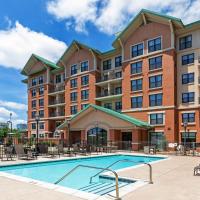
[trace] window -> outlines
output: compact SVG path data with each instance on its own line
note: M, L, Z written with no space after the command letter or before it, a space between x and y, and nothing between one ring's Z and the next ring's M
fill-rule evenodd
M44 116L44 110L39 110L39 117L43 118Z
M133 57L139 56L144 54L143 53L144 48L143 43L142 43L132 46L131 51L132 58Z
M32 80L32 86L36 86L37 84L37 80L38 79L34 78Z
M122 72L120 71L121 72L116 72L115 74L115 78L121 78L122 76Z
M138 96L136 97L131 97L131 108L141 108L143 104L143 97L142 96Z
M152 52L156 51L161 50L161 37L157 37L159 38L153 39L148 41L148 51L149 53Z
M116 87L115 90L115 94L122 94L122 87Z
M185 65L194 63L194 53L190 54L184 55L182 57L182 65Z
M44 130L44 123L42 122L39 123L39 128L40 130Z
M122 64L122 56L117 56L119 57L115 57L115 67L120 67Z
M183 74L182 77L182 84L194 83L194 73L186 73L188 74Z
M75 106L71 106L71 115L73 115L77 113L77 105L73 105Z
M76 65L72 65L71 68L71 75L73 75L77 74L77 65L75 64Z
M36 108L36 100L32 100L32 108Z
M149 95L149 102L150 106L161 106L162 104L162 100L163 94L152 94L154 95Z
M32 97L36 97L36 89L34 89L30 92L32 92Z
M153 125L157 125L165 123L164 122L163 118L164 114L162 113L157 113L153 114L150 114L150 124Z
M162 85L162 75L158 75L150 77L149 78L149 87L151 88L155 88L163 86Z
M142 79L138 79L136 80L132 80L131 83L131 91L135 91L142 90Z
M112 109L112 103L104 103L104 107L108 109Z
M61 74L57 74L59 75L56 75L56 81L55 79L57 85L58 82L59 83L61 83Z
M70 95L71 102L72 101L77 101L77 92L72 92Z
M156 149L160 150L158 151L162 151L166 150L166 139L164 133L165 132L148 132L150 133L149 137L150 135L150 144L156 147Z
M32 123L31 125L31 129L34 130L36 129L36 123Z
M131 74L135 74L143 72L142 71L142 61L134 63L131 64Z
M103 61L103 70L107 70L111 69L112 65L111 63L111 59L110 59Z
M117 111L121 111L122 109L122 102L120 100L119 102L115 102L115 110Z
M36 116L36 111L32 111L31 116L33 120Z
M70 82L70 87L73 88L77 87L77 79L71 79Z
M183 113L182 116L182 123L187 122L191 122L189 123L194 122L195 122L195 113Z
M39 107L44 107L44 99L39 99Z
M190 92L186 93L182 93L182 103L185 103L194 102L194 92Z
M44 94L44 87L39 87L39 94L40 96Z
M89 104L81 104L81 109L85 109Z
M149 70L159 69L162 68L162 56L157 56L159 57L150 58L149 61Z
M87 85L89 84L89 75L85 75L87 76L82 76L81 79L81 85L84 85L82 86Z
M192 46L192 35L188 35L188 36L183 37L179 39L179 49L182 50L187 48L191 48Z
M43 84L44 80L43 76L39 76L38 80L39 84Z
M81 72L88 71L89 68L88 61L83 61L85 62L81 62Z
M89 96L89 90L82 90L81 93L81 99L84 100L88 100Z

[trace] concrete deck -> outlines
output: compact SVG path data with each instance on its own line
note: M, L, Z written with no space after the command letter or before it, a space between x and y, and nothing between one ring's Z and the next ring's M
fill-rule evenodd
M171 156L168 160L153 164L153 178L154 184L149 184L139 188L132 192L126 195L121 199L128 200L132 199L137 200L198 200L200 197L200 176L193 176L193 168L200 163L200 158L196 157ZM75 197L68 194L37 186L33 184L14 180L4 177L0 176L0 200L34 200L38 199L59 200L81 200L81 198ZM147 166L137 168L128 170L119 173L119 175L126 177L148 179L148 170ZM0 165L8 163L6 162L0 162Z

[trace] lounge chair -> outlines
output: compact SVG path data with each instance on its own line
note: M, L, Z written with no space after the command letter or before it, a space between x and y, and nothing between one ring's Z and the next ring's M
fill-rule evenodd
M26 154L22 145L15 145L15 147L14 148L17 155L18 159L30 160L37 159L37 157L35 153L36 152L29 151L28 150Z
M198 166L194 167L194 176L200 176L200 163Z
M7 161L11 160L12 161L14 157L13 151L13 147L9 146L10 147L4 147L4 152L1 158L2 162L4 159L5 157Z
M48 147L48 156L49 154L51 158L53 158L57 156L61 157L60 156L60 155L59 151L57 147Z
M48 146L45 144L39 144L38 147L40 156L41 155L47 155L48 153Z

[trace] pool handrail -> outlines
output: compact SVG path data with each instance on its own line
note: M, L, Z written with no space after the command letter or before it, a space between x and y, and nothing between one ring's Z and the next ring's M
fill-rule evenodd
M144 162L141 163L149 166L149 184L153 184L152 175L152 168L151 164ZM114 165L120 162L127 162L138 163L138 162L126 159L122 159L124 160L120 160L116 161L107 167L105 169L108 169ZM105 171L104 169L103 170L94 175L90 177L90 183L92 183L92 179L98 175Z
M118 175L114 170L106 168L97 167L86 165L77 165L77 166L73 168L73 169L68 172L53 184L57 184L63 180L78 168L81 167L96 169L99 169L105 171L109 171L113 173L115 177L115 186L116 190L115 188L116 192L116 200L120 200L119 193L118 177Z

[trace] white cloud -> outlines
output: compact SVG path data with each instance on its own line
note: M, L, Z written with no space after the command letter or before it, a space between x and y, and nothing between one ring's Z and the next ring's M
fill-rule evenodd
M10 113L12 113L12 117L15 118L18 116L15 112L7 109L3 107L0 107L0 118L5 119L7 119L8 120L10 116Z
M48 59L55 61L57 60L67 47L65 43L50 37L41 32L36 32L24 26L18 22L17 23L16 21L14 26L5 30L0 30L0 65L7 67L13 67L17 69L22 69L25 64L32 53L38 54Z
M85 23L89 21L94 21L96 18L97 9L96 4L98 0L73 0L52 0L47 3L47 8L48 12L55 16L58 20L68 19L69 21L73 20L75 25L75 30L78 32L85 32ZM68 27L70 23L71 26L71 23L67 22L67 27Z
M20 110L27 110L27 105L20 103L12 102L8 101L4 101L0 100L0 106L1 106L13 109Z
M171 15L182 19L184 23L189 23L200 19L200 11L199 13L200 5L200 0L152 0L92 0L73 0L75 1L67 0L52 0L47 3L47 9L49 13L54 15L57 19L66 21L67 25L66 27L71 27L71 21L74 20L75 22L75 30L80 31L85 31L85 26L87 22L91 22L101 31L108 34L112 34L119 31L127 25L128 21L139 12L143 8Z

